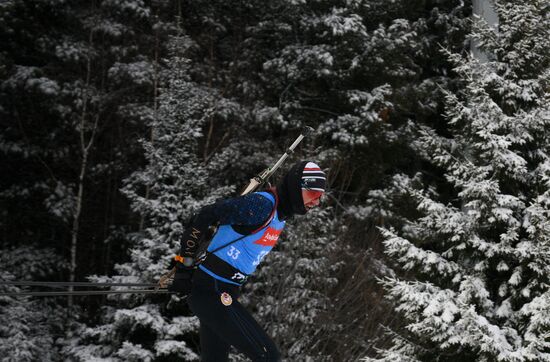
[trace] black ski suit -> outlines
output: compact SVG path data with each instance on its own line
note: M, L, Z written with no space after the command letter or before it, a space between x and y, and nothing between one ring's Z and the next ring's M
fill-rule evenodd
M237 350L256 362L280 361L280 354L275 344L253 317L239 302L240 286L225 282L197 268L193 273L191 291L187 299L191 309L200 321L201 360L205 362L227 362L230 346L234 346ZM182 239L181 256L196 256L200 238L206 234L209 226L218 224L229 225L237 232L243 235L249 235L270 220L273 216L273 202L256 193L219 202L203 208L187 228ZM279 220L285 220L297 214L306 214L301 194L301 180L302 172L306 161L293 166L276 189L270 191L277 196L276 210ZM227 268L228 265L208 254L202 265L208 265L208 271L213 271L216 276L224 275L228 279L236 270Z
M232 344L239 351L243 353L253 361L280 361L280 354L275 344L253 317L239 302L240 288L213 278L201 270L196 270L193 279L193 288L188 300L189 305L194 314L200 318L201 362L220 362L227 361L229 349ZM221 296L224 292L230 294L233 303L227 306L221 302Z

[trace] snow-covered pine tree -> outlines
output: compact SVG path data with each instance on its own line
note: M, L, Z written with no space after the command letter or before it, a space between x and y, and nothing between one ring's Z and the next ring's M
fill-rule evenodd
M57 337L63 333L66 308L57 304L55 298L48 298L40 299L20 296L16 297L0 297L0 354L2 362L28 362L42 360L59 360L59 355L55 343ZM36 245L30 251L26 246L3 248L0 254L0 280L6 281L39 280L50 280L68 267L52 248L42 248ZM20 287L4 285L0 287L0 292L19 292L24 290Z
M334 348L333 336L342 332L343 327L334 322L333 310L337 309L336 301L331 294L338 281L337 277L343 264L340 257L347 252L345 248L333 237L342 226L335 221L332 208L321 208L310 211L306 216L298 218L289 222L276 249L269 254L249 285L250 292L245 294L244 301L254 306L255 313L279 347L284 357L291 361L303 360L314 361L332 361L331 353Z
M461 49L468 8L460 1L283 1L269 1L260 21L249 26L243 54L250 56L239 64L259 70L252 75L255 84L261 85L255 107L274 127L284 129L295 124L310 124L318 128L320 133L307 154L328 167L332 186L330 203L335 201L332 217L335 224L350 226L344 230L338 228L330 229L324 237L341 246L350 245L357 251L353 253L336 253L336 260L345 261L347 267L342 268L340 276L352 279L350 283L342 282L333 289L316 289L326 275L308 275L317 282L308 283L304 289L319 298L332 298L334 308L330 321L320 318L302 327L313 331L317 325L331 342L320 352L304 341L308 338L295 325L288 328L289 340L296 340L296 345L282 339L283 351L291 359L300 359L297 346L301 344L304 355L341 360L352 360L362 356L379 334L378 323L383 322L385 305L379 304L381 289L374 279L388 271L374 250L364 251L376 243L378 236L373 227L373 208L364 207L366 190L382 186L389 169L410 169L417 164L418 156L410 150L409 121L432 123L443 101L442 89L448 88L447 63L438 50L441 44L455 50ZM291 287L281 304L276 303L268 318L260 314L266 322L285 321L286 301L294 300L295 315L307 315L310 301L299 296L308 293ZM315 255L301 256L302 248L284 248L284 242L281 246L289 260L303 260L312 257L311 264L316 266ZM279 283L281 270L267 265L261 272L263 278ZM307 229L311 219L297 220L296 224ZM294 234L291 243L301 243L302 234ZM252 300L264 312L261 298ZM367 307L364 312L356 307L355 302ZM339 322L342 328L327 332ZM285 293L286 277L280 288Z
M202 158L201 146L204 139L203 129L215 107L213 92L194 83L189 78L189 61L181 54L193 44L189 37L179 36L171 39L170 49L173 55L164 62L168 68L162 75L164 87L160 92L158 118L150 124L154 137L149 141L143 141L148 165L127 179L124 191L130 200L135 213L144 217L145 228L128 235L133 245L130 251L131 261L115 266L118 274L109 280L152 282L167 272L168 263L179 249L179 237L183 230L183 223L200 207L228 194L232 189L217 186L211 181L215 179L207 170ZM84 329L65 350L66 355L85 361L91 356L116 360L148 361L164 357L179 358L183 360L197 360L198 356L193 349L193 333L198 332L198 320L194 317L183 316L187 311L185 300L175 297L162 296L149 298L135 297L112 298L97 326ZM103 276L98 280L107 280Z
M462 85L456 93L447 93L448 137L422 126L416 148L442 171L447 184L423 190L402 177L402 192L416 200L421 216L412 220L399 232L389 229L384 230L386 252L406 273L407 278L392 278L384 282L389 298L395 302L396 311L403 316L406 329L392 332L394 346L380 351L379 359L366 358L374 361L550 361L550 167L550 97L548 91L550 76L550 36L548 6L545 1L495 1L499 22L498 31L478 20L473 27L472 36L490 56L491 61L483 63L471 57L449 54Z
M428 4L423 1L282 1L273 5L280 14L276 20L261 22L253 28L255 33L276 38L280 49L270 58L264 61L262 75L267 100L276 102L280 113L295 122L303 122L318 126L325 152L332 152L339 183L354 191L362 191L378 184L388 168L405 165L411 162L410 152L406 152L410 135L404 126L414 113L419 123L434 116L442 99L440 88L446 88L448 80L445 74L445 66L433 67L434 59L441 59L437 49L442 43L455 50L461 43L458 34L465 26L464 15L466 11L463 3L457 0L443 0ZM275 37L274 31L281 33Z
M143 161L137 154L137 138L127 136L144 132L144 120L151 116L153 67L151 63L152 19L150 6L140 0L124 1L92 1L80 3L53 0L46 2L3 1L0 10L0 35L2 42L0 53L0 116L2 131L0 138L0 166L4 172L0 186L0 199L2 203L2 237L7 245L38 242L52 246L66 253L67 258L73 259L71 276L86 274L89 270L104 271L110 268L110 257L121 249L122 239L117 239L118 226L128 222L126 204L118 189L122 180ZM156 33L166 34L166 29L157 21ZM121 242L95 243L107 239Z

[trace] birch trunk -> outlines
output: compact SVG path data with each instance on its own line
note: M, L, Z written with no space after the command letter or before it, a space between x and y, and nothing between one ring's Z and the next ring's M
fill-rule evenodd
M158 94L159 72L158 66L159 50L159 31L157 26L155 33L155 38L154 65L153 94L153 117L154 121L151 127L150 132L150 141L153 145L155 138L155 125L158 119ZM145 216L142 214L140 218L139 230L142 231L145 226ZM150 195L150 186L147 184L145 194L145 199L149 199ZM158 22L158 9L157 11L156 19Z
M88 114L87 110L88 94L88 89L90 84L91 72L91 55L89 54L87 59L86 78L82 99L82 109L79 128L80 142L80 147L82 154L82 160L80 165L80 169L78 181L78 190L75 202L75 208L71 232L70 259L69 282L75 282L77 262L76 258L78 246L78 239L80 228L80 218L82 207L84 192L84 184L86 173L89 154L91 147L93 144L95 135L99 120L99 115L96 115L89 140L86 140L86 121ZM89 39L89 46L92 47L93 41L93 30L90 30ZM73 297L68 295L68 304L69 310L73 305ZM68 291L72 291L75 289L71 286Z

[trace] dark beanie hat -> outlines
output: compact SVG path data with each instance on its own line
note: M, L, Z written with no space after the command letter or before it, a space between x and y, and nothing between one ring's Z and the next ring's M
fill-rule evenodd
M320 191L324 191L325 187L325 179L324 174L317 165L309 161L300 161L292 166L277 186L277 192L279 196L279 213L282 218L286 219L295 215L304 215L307 211L304 204L302 196L302 189L314 189ZM311 167L306 167L307 164Z

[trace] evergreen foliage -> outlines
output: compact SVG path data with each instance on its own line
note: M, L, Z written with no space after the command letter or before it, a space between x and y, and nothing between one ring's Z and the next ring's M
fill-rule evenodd
M340 246L350 246L353 251L342 251L334 262L346 261L347 266L334 273L341 279L339 284L324 282L327 270L314 261L322 255L311 256L312 273L322 276L319 280L306 284L305 290L288 289L289 282L286 278L277 282L285 301L302 300L303 309L296 311L298 315L307 315L309 307L303 296L310 290L320 301L329 299L334 308L329 321L320 313L303 327L321 339L327 329L333 329L326 340L339 340L336 344L327 343L317 353L308 355L315 360L321 358L352 359L362 357L372 344L383 343L379 325L390 321L383 316L391 312L380 301L381 290L376 285L375 277L391 274L376 250L365 254L363 248L372 248L379 238L372 230L379 207L364 207L365 201L373 205L375 195L366 194L370 189L384 184L390 172L422 167L416 152L410 149L413 138L410 125L417 123L433 123L444 97L441 91L452 83L447 75L447 62L439 52L441 44L458 51L464 46L459 34L465 30L468 8L458 1L440 1L428 4L407 1L379 2L341 2L337 1L272 3L271 13L266 20L249 27L254 36L247 44L255 44L254 55L266 57L259 65L263 96L262 101L276 108L284 118L296 124L313 124L319 130L314 149L307 150L328 169L332 186L329 202L334 203L333 218L345 228L333 228L330 232L332 242ZM289 359L299 359L304 346L312 346L307 334L297 327L289 327L280 343L290 345L283 349ZM260 312L261 319L276 326L287 321L288 303L277 303L270 313ZM298 220L287 229L292 235L288 242L307 243L308 235L294 234L291 229L300 225L300 230L316 229L310 220ZM286 260L301 260L304 249L285 246L282 241ZM267 280L280 280L280 270L266 266L262 273ZM259 54L257 48L267 37L274 46ZM339 306L336 301L361 303L362 309L347 304ZM332 287L318 289L317 283ZM390 213L386 207L382 212Z
M345 332L346 327L332 322L331 313L336 307L331 292L338 283L338 276L345 262L338 258L338 253L345 253L345 248L331 237L340 226L336 223L330 208L310 211L307 216L294 220L286 228L278 248L266 257L265 263L250 283L249 303L253 306L259 319L265 322L268 332L274 339L288 360L302 360L329 361L334 347L333 336Z
M170 46L173 55L166 62L168 66L162 77L166 86L162 89L159 99L158 119L150 124L153 136L151 140L142 142L146 151L147 165L143 170L134 172L126 181L124 192L131 201L133 210L144 217L146 228L130 235L133 245L130 251L131 261L116 266L117 275L109 280L144 282L156 280L167 271L168 261L179 251L179 237L183 230L183 221L188 219L194 211L231 191L222 187L212 192L213 185L196 181L213 179L199 157L200 141L203 137L202 129L213 111L213 96L209 91L192 82L188 77L189 62L180 54L193 45L188 37L178 36L171 39ZM75 340L76 345L68 347L66 353L82 360L91 355L100 358L143 361L164 357L179 358L186 360L197 360L198 356L190 347L189 335L198 331L197 318L180 316L186 310L184 299L174 296L165 307L165 296L155 298L113 298L98 326L85 330L83 340Z
M424 189L402 177L401 193L413 198L421 215L400 231L384 229L386 253L407 272L408 278L388 278L384 283L397 311L406 319L405 329L394 332L393 347L380 351L380 361L434 361L467 360L490 361L550 361L548 334L550 312L548 279L550 275L549 200L550 111L548 102L549 50L548 8L544 1L496 1L496 9L499 19L498 31L478 20L472 30L472 38L477 39L482 49L492 55L492 60L484 64L468 56L448 54L462 83L458 91L446 93L446 115L450 135L444 135L427 126L422 126L415 147L444 173L448 191Z
M0 326L0 354L4 362L20 362L43 360L58 360L60 356L55 345L56 336L62 335L66 310L53 299L39 300L28 297L0 297L0 318L2 322ZM33 251L23 247L4 249L0 255L0 279L8 281L19 280L34 280L47 279L59 273L59 268L63 266L63 262L52 249L43 249L36 247ZM16 292L23 291L21 287L11 286L0 286L0 292ZM38 265L35 260L44 260Z
M0 137L3 176L1 182L3 245L16 245L38 242L52 246L65 257L69 254L72 232L77 240L76 257L78 276L110 271L114 260L124 256L124 239L120 237L128 222L127 202L118 190L122 184L122 179L138 168L143 160L137 138L146 130L145 124L153 115L153 85L156 74L153 50L162 53L163 48L158 45L174 27L152 13L152 8L137 0L124 2L94 1L79 3L60 1L37 2L31 1L3 2L0 17L0 35L2 39L0 82L0 117L3 131ZM167 5L160 2L155 9L157 13ZM105 248L97 247L103 240L109 240Z
M232 196L252 176L273 163L304 124L314 126L319 132L304 141L288 164L297 158L315 160L327 170L331 187L323 208L289 223L277 248L260 267L242 298L290 360L352 360L376 353L382 360L545 360L548 352L548 208L550 180L548 154L548 9L541 0L496 2L501 23L497 32L481 21L469 22L470 4L457 0L297 0L193 1L175 0L8 1L0 3L0 246L1 279L66 280L73 274L81 280L148 282L157 280L178 248L183 224L195 210L222 197ZM66 298L47 300L4 298L0 301L0 355L9 361L42 359L163 361L198 359L197 319L190 316L185 301L177 296L124 296L77 299L70 315L61 314ZM473 38L491 57L484 65L462 54L470 24ZM377 278L385 278L390 302L383 301ZM378 242L382 237L389 257L385 260ZM71 246L75 253L75 273L71 273ZM386 227L382 236L375 226ZM391 302L401 314L390 311Z

